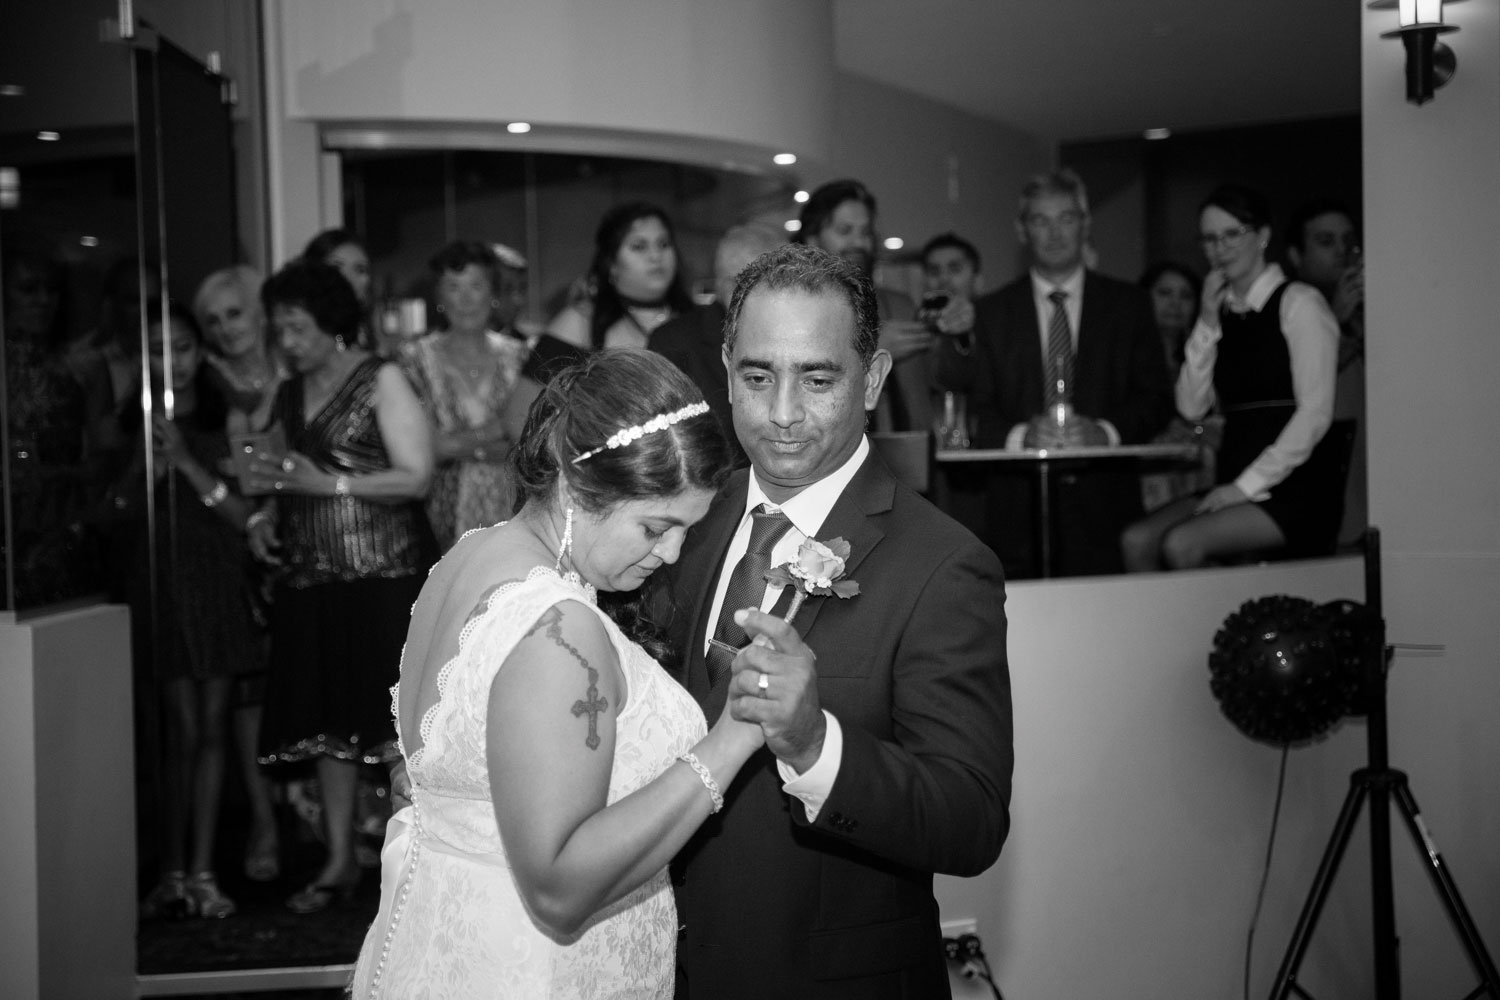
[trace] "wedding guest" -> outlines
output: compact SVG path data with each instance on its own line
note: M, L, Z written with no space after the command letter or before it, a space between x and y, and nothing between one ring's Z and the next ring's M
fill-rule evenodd
M1283 547L1294 553L1314 547L1337 531L1342 501L1330 455L1314 457L1314 449L1331 423L1337 360L1338 326L1324 299L1313 287L1287 279L1280 266L1265 259L1271 233L1269 204L1259 192L1237 185L1222 185L1205 200L1200 211L1201 241L1211 269L1203 285L1200 312L1189 339L1175 390L1181 416L1197 421L1217 403L1226 417L1217 470L1218 485L1207 492L1175 501L1127 528L1120 541L1127 570L1189 569L1244 552Z
M948 988L932 874L976 875L993 864L1008 833L1013 747L1002 570L990 549L894 477L870 446L864 430L892 361L879 342L879 311L869 279L851 263L810 246L785 246L762 256L741 273L725 326L725 345L735 428L753 466L733 475L652 594L675 647L685 652L677 676L711 717L729 697L735 718L760 723L766 742L732 780L722 781L725 811L691 840L674 865L680 921L678 998L685 1000L791 997L946 997ZM826 586L844 584L846 597L814 596L789 623L790 588L768 581L765 570L794 561ZM849 546L840 560L809 546L814 540L833 550L838 539Z
M428 262L436 281L438 330L406 345L399 356L435 426L434 453L436 468L426 500L427 513L441 551L445 551L467 530L500 522L512 513L515 491L508 457L525 415L508 410L525 354L524 342L498 331L511 325L521 304L517 281L502 279L500 263L490 246L477 241L453 241Z
M666 864L696 828L724 805L723 793L762 738L759 726L735 721L732 707L716 713L710 730L695 702L656 662L670 649L639 612L634 592L658 568L676 561L689 528L702 517L727 470L725 441L692 382L656 354L626 350L600 352L556 377L534 406L514 459L525 501L514 520L467 535L436 566L413 610L394 706L412 802L391 820L383 860L381 905L354 972L352 996L480 998L670 997L678 926ZM605 614L596 597L626 598ZM751 685L731 705L756 698Z
M369 255L363 240L352 231L341 228L330 228L317 233L306 245L302 255L305 262L331 264L350 284L362 309L367 311L371 302L371 288L372 280Z
M219 919L236 913L236 905L218 886L215 861L226 760L231 744L231 697L235 680L264 670L264 649L250 617L241 529L251 508L219 471L229 452L225 428L228 406L206 369L202 334L186 308L170 303L165 329L157 302L147 307L153 405L151 430L156 520L154 533L145 524L146 461L142 445L118 487L117 499L138 518L130 593L137 659L152 673L162 710L140 716L161 719L161 876L141 904L142 918L186 915ZM171 389L172 417L165 412L164 394ZM170 347L171 369L164 368L164 346Z
M631 202L615 206L603 215L595 235L595 252L587 273L588 297L564 307L549 325L548 334L564 342L588 350L610 347L645 347L653 331L668 319L688 309L692 303L682 276L673 227L664 210L647 202Z
M894 369L887 390L875 413L875 428L884 431L930 430L932 425L932 372L928 354L934 342L934 334L916 316L916 307L906 295L892 289L876 288L880 322L880 346L891 354ZM858 180L846 179L825 183L812 192L799 213L798 242L841 257L873 280L875 256L877 205L874 194Z
M389 715L389 687L395 681L406 619L434 553L421 502L431 478L433 461L428 419L401 370L353 345L362 313L351 286L333 266L297 261L276 272L262 288L262 301L292 375L279 389L270 413L289 449L284 455L260 454L250 463L245 488L272 498L246 521L249 544L256 558L280 568L271 608L271 656L260 744L263 764L315 761L327 855L316 876L286 903L294 912L310 914L350 895L360 876L353 852L353 816L359 763L382 763L398 755Z
M1092 224L1086 185L1073 170L1064 169L1030 178L1021 191L1014 228L1030 262L1026 273L976 303L973 354L962 356L957 338L943 338L937 349L940 381L947 389L968 393L970 415L977 418L976 445L1017 449L1147 443L1168 424L1172 411L1171 396L1149 303L1140 289L1090 268L1087 253ZM1119 532L1141 514L1139 478L1130 468L1079 468L1057 478L1052 488L1053 519L1061 526L1052 560L1054 575L1106 574L1120 571ZM989 476L994 516L985 524L986 539L997 549L1010 577L1038 575L1041 570L1037 525L1040 514L1031 478L1012 469L997 469ZM1065 403L1073 415L1061 426L1035 418Z
M686 312L667 321L653 334L649 348L668 358L696 384L718 419L727 437L736 467L745 464L745 456L733 434L723 351L723 323L738 273L759 255L785 242L785 232L768 225L747 224L731 227L720 239L715 252L715 302L693 306Z
M263 281L259 272L247 265L235 265L210 273L200 285L193 300L193 310L209 348L204 358L232 409L240 414L238 429L263 424L277 389L287 375L285 364L270 341L260 300L260 291Z
M1186 340L1197 316L1202 280L1187 266L1170 261L1162 261L1149 268L1137 283L1150 295L1156 328L1161 338L1163 356L1170 381L1175 382L1183 361ZM1145 511L1152 511L1180 497L1208 488L1214 482L1214 456L1222 434L1223 417L1212 413L1200 421L1188 421L1175 413L1167 427L1153 439L1153 443L1187 444L1199 447L1201 458L1197 467L1184 471L1149 472L1141 476L1142 504Z

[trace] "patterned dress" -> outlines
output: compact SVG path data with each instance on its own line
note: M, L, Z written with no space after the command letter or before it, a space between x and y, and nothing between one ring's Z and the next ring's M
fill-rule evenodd
M534 923L512 877L498 829L486 765L486 718L489 688L507 656L547 609L564 600L593 604L593 588L564 579L548 568L536 567L525 580L504 584L489 597L486 608L465 623L456 653L439 674L439 697L420 722L421 747L403 747L413 785L413 803L390 820L383 860L380 910L364 944L351 987L354 1000L381 998L669 998L673 995L677 928L675 905L666 870L597 914L574 936L559 940ZM627 683L628 695L619 717L607 801L612 804L654 779L706 733L704 718L696 703L649 655L599 612ZM426 646L413 637L408 647Z
M523 343L513 338L494 332L486 333L490 362L473 373L455 370L441 355L437 342L447 334L439 333L420 338L402 349L400 361L438 429L444 432L478 428L497 420L516 383L525 353ZM459 459L441 463L435 471L427 500L427 512L440 548L445 551L469 529L490 526L510 516L514 503L514 487L509 463L502 457L492 460Z

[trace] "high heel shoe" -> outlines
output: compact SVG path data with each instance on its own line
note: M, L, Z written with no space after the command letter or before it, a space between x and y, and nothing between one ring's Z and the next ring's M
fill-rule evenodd
M211 919L227 918L237 911L237 905L224 894L217 885L214 873L210 871L203 871L193 875L186 883L186 892L193 911L199 917Z
M257 836L253 831L244 856L244 872L246 877L252 881L265 883L275 881L280 875L278 839L274 832L267 836Z
M139 909L140 920L146 921L159 919L182 920L193 913L193 903L187 892L187 877L185 872L177 870L163 873L159 881L141 902Z
M312 882L287 899L286 906L293 912L299 914L309 914L322 911L336 903L345 903L353 896L360 880L360 871L356 868L352 873L334 882Z

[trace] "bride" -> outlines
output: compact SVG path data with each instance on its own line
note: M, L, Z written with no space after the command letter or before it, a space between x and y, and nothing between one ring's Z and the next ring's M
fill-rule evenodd
M734 721L729 709L756 690L747 681L708 732L700 709L652 657L664 651L627 603L608 615L595 603L596 591L634 592L657 567L677 560L686 530L703 516L728 470L727 450L717 422L690 381L657 354L607 350L554 379L533 406L514 459L524 506L514 520L465 535L434 569L414 607L393 703L412 800L391 819L383 861L380 911L367 935L351 986L353 997L664 997L672 994L677 923L666 864L707 816L722 806L721 793L763 739L759 726Z

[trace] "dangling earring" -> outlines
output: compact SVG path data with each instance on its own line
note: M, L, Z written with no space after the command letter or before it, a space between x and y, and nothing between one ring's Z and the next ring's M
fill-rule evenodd
M437 303L435 307L438 314L443 314L446 312L445 306L441 303Z
M342 334L338 334L335 336L336 346L336 350L339 352L344 352L347 346Z
M573 538L573 525L574 509L571 505L566 508L564 529L561 538L555 571L561 575L563 562L566 557L570 557ZM576 571L570 570L568 576L573 579L578 577Z

